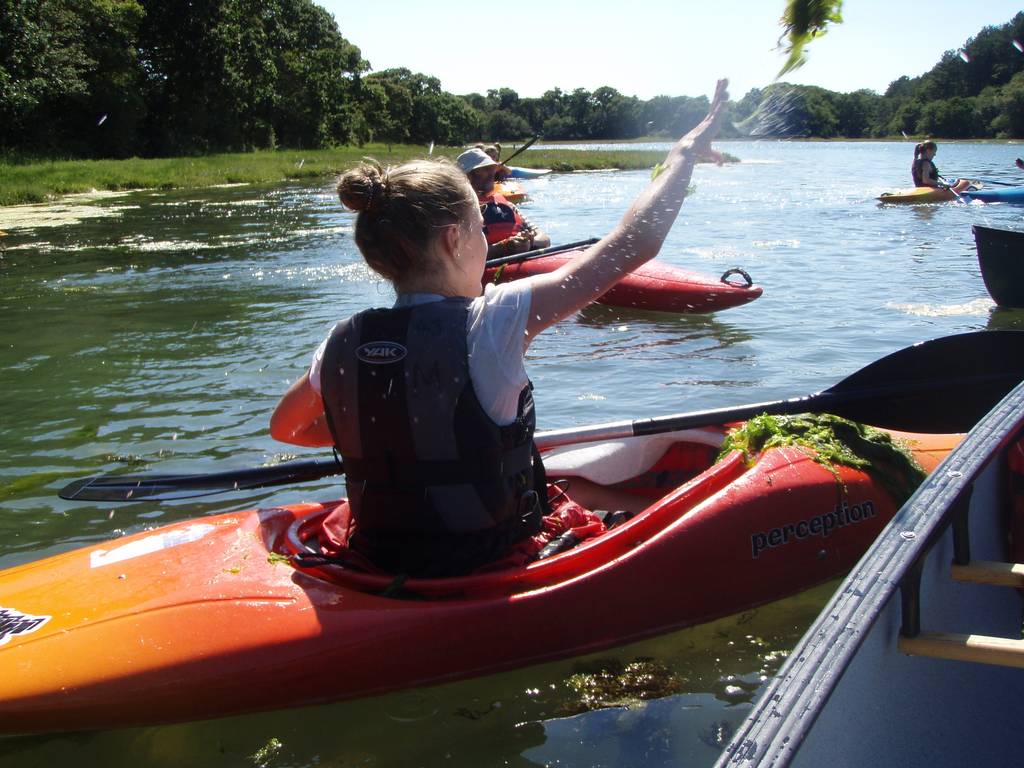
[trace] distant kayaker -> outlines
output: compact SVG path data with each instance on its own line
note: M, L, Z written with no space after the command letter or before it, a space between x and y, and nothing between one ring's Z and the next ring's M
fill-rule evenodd
M495 174L502 166L489 156L485 150L475 147L460 154L455 162L467 176L479 199L483 218L484 231L488 246L487 258L491 259L551 246L550 237L532 224L521 214L519 208L495 191Z
M970 181L966 179L955 180L953 185L943 183L937 168L932 160L937 152L937 144L930 140L916 144L912 172L914 187L949 188L956 192L962 192L969 187Z
M318 531L319 544L329 553L354 554L389 572L420 576L464 574L537 540L542 521L545 535L566 509L569 529L597 520L582 508L624 510L644 501L579 479L566 490L577 504L560 503L556 515L541 519L550 502L542 465L532 439L535 421L530 382L523 363L527 347L541 331L576 312L616 283L620 277L655 257L679 213L698 156L722 157L710 148L727 101L726 81L719 82L707 117L670 150L662 173L646 187L611 233L557 270L480 290L487 248L479 202L463 171L446 161L420 160L387 170L371 161L341 175L337 187L342 204L357 212L354 238L368 265L392 283L398 296L393 308L367 310L337 324L317 350L310 369L286 391L272 415L270 427L274 439L303 446L335 446L343 461L349 499Z
M495 181L498 182L504 181L512 176L510 169L502 163L500 157L502 149L500 143L496 142L489 145L485 145L481 143L475 144L475 148L483 150L494 162L500 164L495 173Z

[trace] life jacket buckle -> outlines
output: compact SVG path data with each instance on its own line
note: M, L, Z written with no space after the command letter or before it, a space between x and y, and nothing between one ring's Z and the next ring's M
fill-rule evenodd
M539 494L532 488L523 492L519 499L518 506L518 515L522 529L526 530L526 535L531 535L540 531L543 521L543 510Z

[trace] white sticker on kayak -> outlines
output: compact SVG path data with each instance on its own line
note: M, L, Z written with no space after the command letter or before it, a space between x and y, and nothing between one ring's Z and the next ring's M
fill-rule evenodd
M108 551L101 548L90 553L90 568L96 568L120 562L199 540L216 528L210 524L202 523L191 525L181 529L157 533L128 543Z
M6 644L13 636L29 634L38 630L52 618L48 616L36 616L0 606L0 646Z

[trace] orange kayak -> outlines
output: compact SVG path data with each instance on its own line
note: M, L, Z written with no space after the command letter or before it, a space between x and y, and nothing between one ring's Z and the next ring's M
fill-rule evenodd
M322 517L344 501L269 507L188 520L87 547L0 572L0 733L16 733L103 728L204 718L308 704L463 678L593 651L733 613L801 591L842 574L856 562L896 511L897 504L867 473L843 466L824 467L802 448L769 448L749 464L737 450L715 459L725 431L718 427L551 450L546 456L550 477L586 477L645 497L647 508L627 521L546 560L458 578L409 581L358 571L317 558L310 537ZM961 436L893 433L907 442L924 468L930 472Z

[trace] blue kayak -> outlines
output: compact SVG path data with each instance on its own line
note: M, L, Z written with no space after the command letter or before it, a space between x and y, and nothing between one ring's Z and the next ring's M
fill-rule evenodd
M1002 202L1016 204L1024 204L1024 186L1019 187L1009 187L992 189L990 188L984 188L976 190L970 190L962 192L961 196L969 200L975 200L988 203Z
M512 178L523 179L534 179L552 172L550 169L538 169L518 167L510 167L511 175Z

